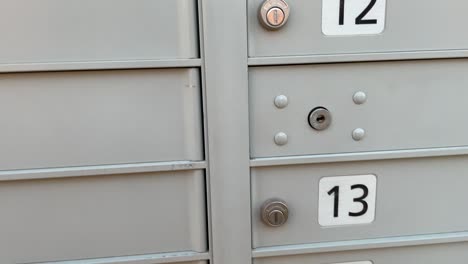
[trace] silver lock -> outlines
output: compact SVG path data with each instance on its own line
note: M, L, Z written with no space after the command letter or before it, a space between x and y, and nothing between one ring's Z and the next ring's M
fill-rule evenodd
M316 108L315 108L309 113L308 120L309 125L314 129L319 131L327 129L330 125L332 121L332 117L330 111L323 107L318 107Z
M287 204L283 200L279 199L269 199L262 205L261 210L261 214L263 222L267 225L273 227L279 227L283 225L287 222L289 212Z
M259 10L259 19L262 25L266 28L270 30L275 30L280 28L285 25L288 19L290 12L290 8L288 4L283 0L265 0L261 6Z

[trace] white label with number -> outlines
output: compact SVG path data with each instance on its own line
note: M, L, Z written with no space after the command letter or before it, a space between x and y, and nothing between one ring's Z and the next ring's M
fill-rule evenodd
M376 192L377 184L377 179L375 175L360 175L356 176L324 177L319 181L319 224L322 226L338 226L343 225L366 224L373 222L375 218Z
M385 27L386 7L386 0L322 0L322 30L325 35L337 36L342 35L358 35L379 34L383 32Z

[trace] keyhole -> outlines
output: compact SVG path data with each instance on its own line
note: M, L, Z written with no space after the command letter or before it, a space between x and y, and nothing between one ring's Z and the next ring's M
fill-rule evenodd
M274 210L269 213L269 220L271 225L275 226L279 226L283 224L285 219L284 220L284 215L281 211L277 210Z
M326 118L324 115L319 115L316 119L316 120L318 123L322 123L325 122Z
M309 114L308 118L308 122L311 127L316 130L323 130L327 129L330 125L332 118L330 113L326 108L322 107L315 107Z
M274 10L274 18L275 24L279 24L278 21L279 23L278 10Z
M279 223L279 213L275 212L277 213L274 213L274 223L277 224Z
M262 206L261 210L262 218L263 222L269 226L274 227L278 227L283 225L287 221L288 215L288 208L284 201L281 200L271 199L265 202Z

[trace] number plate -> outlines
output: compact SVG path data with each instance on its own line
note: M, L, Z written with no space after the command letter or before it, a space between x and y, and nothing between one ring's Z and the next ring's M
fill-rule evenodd
M326 35L356 35L379 34L383 32L385 27L386 7L386 0L323 0L322 5L322 32Z
M319 181L319 224L322 226L336 226L343 225L366 224L373 222L375 218L375 211L376 193L377 179L375 175L360 175L356 176L324 177Z

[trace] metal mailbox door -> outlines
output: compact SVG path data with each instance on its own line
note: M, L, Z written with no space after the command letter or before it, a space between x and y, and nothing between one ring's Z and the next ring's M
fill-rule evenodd
M441 1L435 0L414 0L410 2L402 0L349 1L331 0L286 0L290 10L289 18L283 27L273 31L264 28L258 20L258 12L263 0L248 0L249 56L254 58L259 57L266 57L350 54L363 53L409 52L468 49L468 38L463 34L466 21L464 17L464 12L468 7L468 2L454 0Z
M466 172L467 156L455 156L453 157L437 157L402 159L390 159L302 165L256 167L252 169L252 209L253 247L258 248L275 246L326 243L342 241L382 239L390 237L399 237L460 232L468 229L468 215L462 209L468 196L463 190L467 183ZM289 214L287 221L281 226L275 228L265 224L261 216L263 203L272 199L281 199L288 206Z
M0 117L4 126L0 143L2 147L0 152L4 157L0 163L2 170L44 168L114 164L123 164L147 162L203 159L201 108L200 95L201 91L198 69L147 69L141 70L90 71L0 74Z
M152 255L158 260L156 253L177 252L203 252L207 250L205 192L203 171L150 172L142 173L120 174L119 170L114 170L119 174L111 175L93 175L86 177L73 177L12 181L0 180L0 207L2 211L0 232L6 235L0 237L1 252L0 263L31 263L74 260L80 260L85 263L98 263L103 260L109 263L125 263L125 258L112 260L103 258L142 255ZM127 262L137 260L128 258Z
M359 0L249 0L247 16L248 26L249 124L252 242L253 264L303 263L322 264L452 263L464 263L468 224L463 202L468 198L463 189L466 184L467 145L466 104L468 80L465 73L468 38L459 32L463 24L460 12L468 7L463 2Z
M253 67L250 71L250 111L251 153L253 157L265 157L390 150L438 148L468 145L468 127L463 124L466 119L466 104L468 79L465 73L468 65L467 60L461 59L453 60L381 62L263 67ZM329 114L326 118L327 127L319 130L311 124L311 113L318 108L325 108ZM274 142L277 134L285 134L288 139L286 143ZM274 101L283 98L289 102L283 107Z
M255 259L253 263L258 264L284 264L288 263L293 264L305 263L350 264L384 264L405 263L420 264L424 263L435 264L450 262L456 264L463 264L466 260L466 247L468 246L466 242L439 244L419 245L410 245L407 247L392 247L390 244L381 248L363 249L352 249L345 246L336 248L327 252L315 254L298 254L290 256L263 256Z
M465 263L467 258L467 215L464 209L468 149L465 100L468 38L464 33L468 4L462 1L344 0L265 0L281 6L266 6L262 0L131 0L73 1L49 0L33 2L4 0L0 12L0 120L2 124L0 143L0 233L1 263L114 264L250 264L384 264L403 263L414 264Z
M141 0L137 1L125 0L107 0L95 1L91 0L75 1L48 0L37 2L30 2L10 0L3 0L0 12L0 30L2 34L2 41L0 45L0 64L49 63L124 61L166 59L179 59L198 58L197 5L196 0Z
M198 0L138 0L68 1L48 0L35 2L6 0L1 2L0 19L2 40L0 45L0 120L2 125L0 141L0 234L0 263L80 263L93 264L168 263L203 264L209 261L206 157L204 150L203 94L198 25Z

